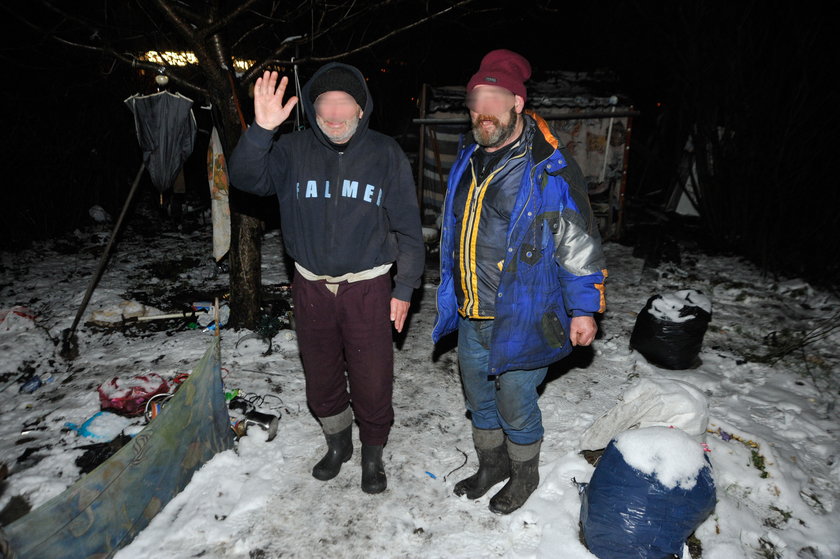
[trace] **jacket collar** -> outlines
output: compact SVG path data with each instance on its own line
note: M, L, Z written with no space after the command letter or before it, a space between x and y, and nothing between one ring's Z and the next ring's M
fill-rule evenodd
M559 149L560 145L560 141L551 131L547 121L532 111L528 110L524 113L533 123L536 129L533 137L532 148L535 165L539 165L546 161L546 170L551 174L558 174L567 164Z
M568 165L560 150L560 141L551 131L548 122L530 109L523 112L524 126L521 143L523 147L530 143L532 150L532 155L535 166L545 163L547 171L553 175L557 174ZM468 137L468 158L479 148L471 131ZM520 147L515 151L519 151Z

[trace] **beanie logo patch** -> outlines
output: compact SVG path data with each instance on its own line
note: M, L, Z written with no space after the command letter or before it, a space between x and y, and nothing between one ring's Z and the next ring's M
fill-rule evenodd
M488 76L484 78L484 81L491 83L497 83L498 81L497 79L493 77Z

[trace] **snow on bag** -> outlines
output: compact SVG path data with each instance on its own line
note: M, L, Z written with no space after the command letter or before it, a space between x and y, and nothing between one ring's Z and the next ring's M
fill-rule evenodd
M652 296L638 316L630 340L630 347L641 353L650 363L663 368L676 370L690 368L696 365L697 359L708 324L711 319L711 301L700 292L693 290L682 290L671 294Z
M589 483L581 485L581 527L585 544L599 559L662 559L675 555L682 558L685 541L715 508L715 488L710 464L701 445L687 434L677 429L662 427L648 427L624 432L610 442L600 459Z
M586 450L599 450L605 448L610 441L620 433L630 429L658 426L675 427L685 432L699 442L704 442L709 420L709 411L708 400L701 390L690 383L678 380L661 378L653 379L644 378L637 381L624 392L619 403L594 422L581 436L580 448Z
M128 416L136 416L144 413L146 403L153 395L169 393L169 386L166 380L155 372L128 378L115 377L103 383L98 389L101 409L113 411Z

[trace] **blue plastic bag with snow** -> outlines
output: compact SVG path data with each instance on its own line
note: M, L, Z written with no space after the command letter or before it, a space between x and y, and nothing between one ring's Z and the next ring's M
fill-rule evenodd
M627 463L613 440L606 448L589 483L582 486L581 527L585 544L599 559L662 559L683 556L683 547L687 539L714 509L716 498L710 463L703 455L704 466L698 472L693 487L687 489L680 485L666 487L655 475L643 473Z

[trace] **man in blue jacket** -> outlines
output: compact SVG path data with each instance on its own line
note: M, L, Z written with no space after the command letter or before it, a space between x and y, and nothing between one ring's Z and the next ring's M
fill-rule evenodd
M475 500L496 484L507 479L507 483L490 501L490 510L505 515L521 507L538 485L540 447L544 431L536 391L545 378L548 366L570 353L573 345L590 345L598 330L592 314L604 311L603 284L607 275L597 225L593 218L582 173L539 115L523 111L527 95L524 83L531 75L530 63L519 54L503 49L489 52L467 85L467 106L471 116L473 141L462 148L451 170L444 206L441 240L441 281L437 293L438 317L433 334L434 341L457 329L459 365L479 464L477 473L455 484L455 493Z
M287 254L295 261L293 296L297 337L305 374L307 403L321 424L328 449L311 474L319 480L333 479L353 454L351 430L354 417L358 421L362 448L362 489L368 493L381 493L388 486L381 457L394 417L392 404L393 356L391 321L398 332L403 329L413 290L419 287L425 256L418 206L410 164L395 140L367 128L373 104L364 78L357 68L335 62L321 67L302 90L302 103L312 128L278 136L277 129L287 119L298 100L295 96L283 101L288 79L269 71L256 81L254 92L255 123L244 133L231 158L229 168L233 186L258 195L276 195L279 201L282 234ZM392 264L397 264L392 286Z

